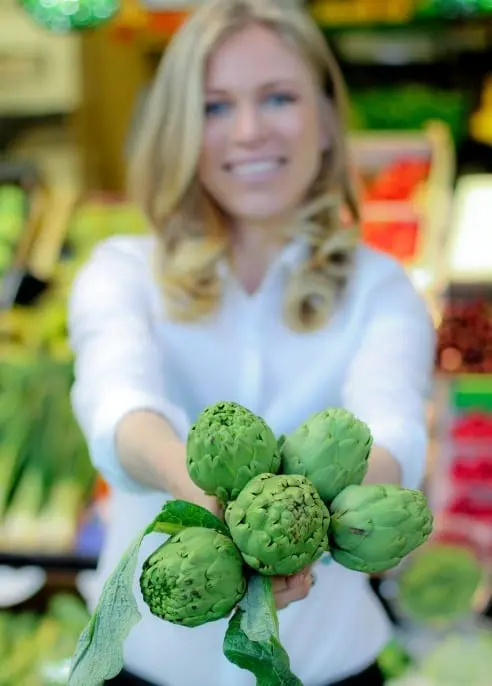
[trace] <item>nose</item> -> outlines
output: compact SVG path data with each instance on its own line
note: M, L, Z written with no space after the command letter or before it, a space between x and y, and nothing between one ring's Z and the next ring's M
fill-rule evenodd
M250 145L262 140L265 133L265 125L259 107L253 103L241 103L236 106L233 127L233 140L235 144Z

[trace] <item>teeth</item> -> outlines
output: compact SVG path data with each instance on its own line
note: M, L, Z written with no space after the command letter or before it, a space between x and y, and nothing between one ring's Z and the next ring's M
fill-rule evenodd
M277 161L261 161L263 162L246 163L234 166L233 172L240 176L248 176L272 171L278 168L279 164Z

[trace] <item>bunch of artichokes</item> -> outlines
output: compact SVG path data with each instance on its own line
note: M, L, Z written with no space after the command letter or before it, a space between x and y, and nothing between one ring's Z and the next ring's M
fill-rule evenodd
M388 485L361 485L366 473L373 440L368 426L344 409L334 408L315 413L291 433L277 438L263 419L238 403L222 401L204 409L190 430L187 440L187 469L191 478L206 494L215 496L225 509L226 533L194 526L173 536L146 561L141 576L141 592L152 612L166 620L187 626L195 626L227 616L245 593L250 575L256 572L266 576L294 574L316 562L328 550L336 562L350 569L367 573L379 572L392 568L429 537L433 520L423 493Z
M334 408L315 413L290 434L278 438L263 419L235 402L220 402L204 409L188 434L186 463L190 478L204 493L216 497L224 512L224 521L200 506L181 500L170 500L128 548L106 583L96 610L81 635L71 665L68 686L98 686L117 675L123 666L123 643L131 628L141 618L132 589L140 546L145 536L156 532L170 537L144 562L140 576L140 592L151 613L164 620L190 628L230 616L224 638L223 652L232 663L255 674L258 686L303 685L291 671L289 658L281 643L270 578L276 575L289 576L313 565L328 550L336 562L352 570L373 574L392 568L427 539L432 529L432 516L423 493L386 485L363 485L373 440L369 428L345 409Z

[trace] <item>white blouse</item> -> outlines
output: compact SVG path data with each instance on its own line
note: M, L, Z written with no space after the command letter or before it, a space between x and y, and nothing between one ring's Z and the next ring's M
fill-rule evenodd
M154 281L151 264L153 239L149 237L114 237L100 244L74 284L69 311L70 341L76 356L76 378L72 397L74 410L86 437L93 462L112 487L111 515L91 605L95 605L102 584L135 534L151 521L168 496L137 484L122 468L115 452L114 439L116 424L131 411L146 409L162 414L183 440L201 409L219 400L235 400L263 417L277 434L291 431L312 413L329 406L344 406L369 425L376 444L388 450L401 464L404 487L418 488L424 473L427 447L426 402L432 381L435 335L431 318L402 267L391 257L362 246L357 250L355 272L341 304L327 326L312 334L292 332L281 319L286 273L302 258L306 248L302 242L291 243L279 256L257 293L248 296L224 268L225 296L218 312L204 321L184 325L166 319L160 294ZM291 656L292 668L306 686L324 686L364 668L377 654L389 636L389 625L364 576L340 567L328 555L316 564L317 583L306 600L295 603L279 613L282 642ZM253 686L252 676L228 663L221 653L225 619L193 630L177 627L152 617L140 600L144 620L133 630L124 648L127 668L161 686ZM154 534L143 543L140 562L164 539Z

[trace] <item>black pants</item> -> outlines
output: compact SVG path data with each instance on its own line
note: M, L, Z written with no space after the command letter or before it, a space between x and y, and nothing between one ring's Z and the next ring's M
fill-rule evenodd
M332 684L329 686L383 686L384 682L382 674L377 665L373 664L367 669L357 675ZM105 683L115 686L154 686L152 683L132 675L125 671L116 678Z

